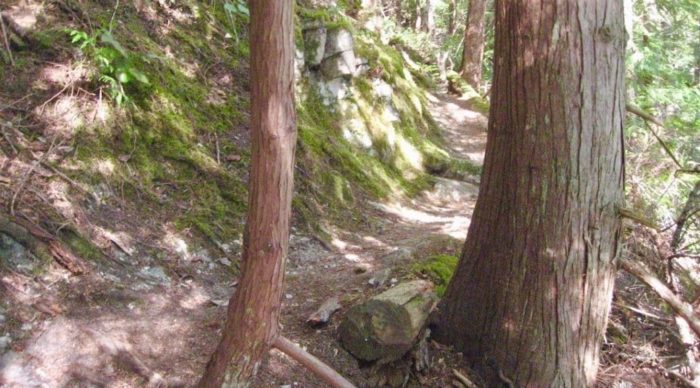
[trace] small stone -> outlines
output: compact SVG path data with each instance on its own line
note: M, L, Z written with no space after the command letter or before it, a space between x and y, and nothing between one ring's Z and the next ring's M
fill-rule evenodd
M384 285L387 281L388 280L391 273L391 269L387 268L376 272L373 277L369 279L368 284L372 286L373 287L380 287Z
M21 330L24 331L29 331L33 329L33 324L31 323L24 323L23 325L22 323Z
M293 295L291 294L285 294L285 298L288 299L292 299L293 297Z
M223 258L219 260L220 265L229 266L232 264L230 260L226 258Z

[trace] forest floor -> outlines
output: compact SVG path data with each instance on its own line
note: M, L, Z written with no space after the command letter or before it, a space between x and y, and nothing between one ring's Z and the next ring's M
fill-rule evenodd
M227 302L237 283L230 274L228 258L215 259L193 252L188 260L157 260L137 252L128 257L123 254L106 266L75 278L59 266L52 266L44 276L37 279L15 271L3 274L2 282L9 294L0 313L4 354L0 359L5 386L64 386L68 385L122 387L161 384L190 386L195 383L218 340L225 317ZM371 203L368 216L374 220L367 229L360 232L335 229L330 246L297 230L292 230L281 321L282 333L359 385L367 384L368 372L337 344L335 332L344 310L404 279L417 277L411 266L432 254L445 253L457 255L466 234L478 190L478 177L474 176L468 182L439 178L433 188L414 198L399 198L383 203ZM444 128L445 139L455 156L481 163L485 144L486 116L466 108L466 102L449 95L430 96L436 119ZM276 386L285 385L311 387L323 385L300 366L280 353L273 351L254 386ZM413 380L415 384L426 386L444 386L451 383L452 369L460 366L459 356L447 349L431 343L435 367ZM326 326L314 328L305 321L324 301L337 296L343 305ZM128 222L110 214L103 214L114 222Z
M174 253L159 259L137 249L131 251L114 235L113 256L82 276L73 276L61 266L53 265L40 276L32 276L29 270L5 270L0 273L3 294L0 303L0 385L12 387L45 386L87 386L110 387L155 386L191 386L197 381L221 334L228 301L237 284L230 268L236 256L218 257L188 248L183 240L170 236ZM359 230L331 229L333 239L329 245L298 229L292 229L281 320L281 333L323 360L359 386L368 386L372 368L363 367L337 343L336 329L346 309L403 280L420 276L414 267L433 254L459 255L478 192L479 176L467 176L457 180L435 177L435 186L413 198L396 198L380 203L371 203L360 210L364 219L372 220ZM600 386L668 386L674 384L663 376L665 368L682 362L684 350L674 338L672 317L657 307L659 301L627 274L619 273L611 323L603 349ZM449 95L431 95L432 113L442 127L445 142L453 156L481 165L486 141L486 116L469 108L468 102ZM266 387L283 386L316 387L324 385L300 366L277 351L272 351L254 386ZM452 368L469 373L458 353L429 341L428 346L434 367L413 375L408 386L445 387L453 384ZM93 222L136 233L149 227L114 209L103 206L92 213ZM310 327L305 321L324 301L337 296L342 306L326 326ZM156 244L145 237L139 245Z

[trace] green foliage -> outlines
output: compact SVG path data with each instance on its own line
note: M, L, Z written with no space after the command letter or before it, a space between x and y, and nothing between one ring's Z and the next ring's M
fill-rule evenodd
M628 101L650 113L664 122L666 129L655 127L682 165L691 168L700 162L700 42L697 37L700 20L700 3L696 1L679 1L659 0L652 3L636 0L634 4L633 33L628 44L627 71ZM663 224L672 223L685 201L688 192L694 183L692 176L673 174L677 168L648 129L646 123L638 117L628 115L625 128L629 182L627 186L629 203L640 211L646 212Z
M85 31L70 29L67 31L73 44L78 47L85 56L96 65L98 71L97 80L107 88L107 93L119 106L129 100L126 87L131 84L146 86L150 84L148 78L139 68L143 60L136 55L128 51L114 36L110 30L101 29L90 35Z
M428 277L435 285L438 296L442 297L450 280L452 277L458 263L458 258L450 255L440 254L440 255L431 256L427 260L415 264L412 268L413 272Z
M226 0L223 7L227 17L231 31L237 43L239 42L238 27L239 20L245 23L248 22L250 15L248 7L244 0Z

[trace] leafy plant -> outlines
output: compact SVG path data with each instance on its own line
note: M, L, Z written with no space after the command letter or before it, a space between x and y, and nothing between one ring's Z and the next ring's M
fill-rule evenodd
M245 0L226 0L224 3L224 8L227 17L230 24L231 30L237 43L239 42L238 30L237 26L236 19L242 19L247 22L250 15L248 7Z
M131 53L125 48L120 43L109 30L101 29L91 35L82 30L68 30L71 42L79 48L84 55L96 65L98 71L97 80L105 86L108 94L119 106L129 100L125 87L129 84L145 86L150 85L146 75L138 69L140 58Z

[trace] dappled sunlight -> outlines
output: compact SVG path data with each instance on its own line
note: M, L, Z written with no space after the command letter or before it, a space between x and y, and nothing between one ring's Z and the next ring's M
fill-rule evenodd
M9 9L2 11L12 18L13 22L17 24L23 31L30 31L34 28L38 21L37 17L45 13L45 1L25 0L20 5L9 7Z
M118 308L107 306L83 311L84 316L76 317L66 316L53 318L42 322L33 339L23 353L4 358L3 376L7 384L27 384L39 386L61 386L87 382L101 385L124 384L131 385L138 381L124 376L118 369L124 369L148 380L158 380L165 376L183 376L179 366L194 348L201 348L202 344L193 344L193 335L201 324L200 319L188 311L194 308L202 308L201 296L196 294L199 288L178 292L174 295L166 295L159 292L142 296L145 306L127 291L123 297L132 298L134 302ZM159 361L166 353L171 359L167 365ZM113 291L111 295L115 298L118 291ZM87 316L92 316L88 323Z
M95 111L91 109L86 110L88 102L84 98L68 95L61 95L56 98L54 103L50 103L39 107L34 112L37 117L48 124L44 133L51 136L56 136L67 137L75 135L75 131L86 124L86 114L90 111Z
M179 255L181 259L187 261L191 259L190 248L186 241L181 237L179 233L175 232L175 229L167 225L163 228L165 229L165 233L161 241L161 244Z

